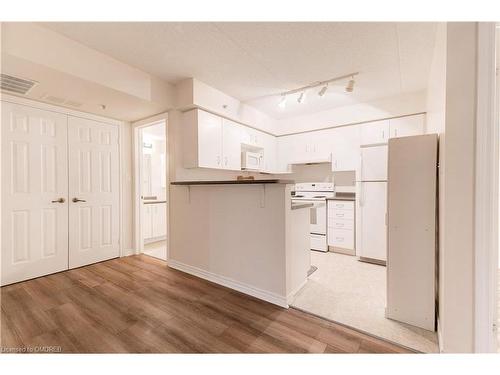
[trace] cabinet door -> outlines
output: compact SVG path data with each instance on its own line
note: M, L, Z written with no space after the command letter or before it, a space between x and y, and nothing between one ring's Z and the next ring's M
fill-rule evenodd
M276 137L266 134L262 134L263 140L263 171L277 171L277 142Z
M220 117L204 111L198 110L198 166L208 168L223 168L222 161L222 118Z
M223 146L222 161L222 166L224 169L235 170L241 170L241 142L242 126L232 121L223 118L222 129L222 142Z
M152 226L152 214L151 210L152 204L143 204L143 211L142 209L143 214L142 219L143 239L149 239L153 237Z
M292 158L293 153L292 136L277 137L277 170L280 172L288 172L290 169L290 165Z
M392 119L390 121L390 137L393 138L420 135L424 134L424 128L425 114L410 116Z
M160 204L154 204L152 210L152 237L157 238L166 236L166 206L165 202Z
M387 182L369 182L367 183L361 183L360 210L360 216L361 230L360 237L361 241L360 256L362 257L385 261L387 257L387 230L386 223L387 201Z
M381 146L372 146L364 147L360 148L361 156L361 163L360 167L361 171L361 181L382 181L387 180L387 170L388 150L388 146L385 145Z
M382 120L361 125L361 145L377 144L382 143L387 143L389 136L390 129L389 120Z
M333 150L332 157L332 171L338 172L339 171L353 171L357 170L359 163L359 149L354 148L349 145L339 145Z

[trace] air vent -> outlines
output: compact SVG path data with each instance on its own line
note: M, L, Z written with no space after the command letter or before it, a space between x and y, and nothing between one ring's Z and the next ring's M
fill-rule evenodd
M16 77L5 74L0 74L0 86L1 90L2 90L18 94L26 95L32 87L33 88L37 83L37 82Z

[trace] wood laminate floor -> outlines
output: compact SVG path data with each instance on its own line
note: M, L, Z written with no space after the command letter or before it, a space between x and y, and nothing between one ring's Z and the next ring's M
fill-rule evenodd
M116 259L35 279L1 288L1 346L4 352L17 348L60 347L61 352L94 353L288 353L403 353L408 351L400 347L296 310L281 308L167 267L166 262L144 255Z

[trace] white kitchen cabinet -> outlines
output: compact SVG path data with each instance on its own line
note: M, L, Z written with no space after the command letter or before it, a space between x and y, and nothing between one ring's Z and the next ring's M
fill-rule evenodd
M355 255L355 214L354 201L336 200L328 200L327 205L327 226L328 224L327 241L328 245L333 251Z
M150 205L155 207L152 208L152 235L154 238L165 237L166 235L167 222L166 203L158 203Z
M241 170L241 141L242 129L243 127L239 124L229 120L223 118L222 129L222 143L223 147L222 154L222 168L232 170Z
M338 145L333 149L332 156L332 171L336 172L343 171L354 171L358 169L359 163L359 149L352 146L352 145L347 144L345 145Z
M380 145L378 146L366 146L360 148L361 157L360 164L360 180L365 182L374 181L383 181L387 180L388 145Z
M143 237L145 241L158 238L162 238L166 236L167 220L166 203L150 203L148 204L143 204L143 221L142 225L143 231Z
M143 238L145 239L149 239L153 237L152 226L152 210L151 212L152 205L150 204L143 204L143 213L142 222Z
M363 124L362 123L360 133L361 141L361 145L379 144L383 143L387 143L390 133L390 120L382 120Z
M262 132L262 145L263 151L262 149L263 159L263 171L278 171L277 139L273 136Z
M207 112L197 109L183 113L182 135L183 147L183 160L185 168L222 168L222 118Z
M358 253L359 257L386 263L387 255L387 227L386 223L387 203L387 182L360 182L359 186L358 203L359 207L358 224L356 228L359 234Z
M407 116L391 119L390 120L390 138L406 137L407 136L421 135L424 134L425 116L424 114L418 114L420 115Z
M241 170L241 140L244 126L210 113L197 109L183 113L182 135L183 139L183 160L185 168L207 168L218 169Z

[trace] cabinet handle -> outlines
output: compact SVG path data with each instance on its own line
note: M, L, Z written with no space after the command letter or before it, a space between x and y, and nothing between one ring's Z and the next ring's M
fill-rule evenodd
M382 133L382 138L385 139L385 130L383 130Z
M220 156L217 156L217 165L220 165Z
M396 127L395 132L395 133L396 138L398 134L398 130Z
M225 163L226 167L228 163L228 159L226 156L225 158Z
M65 198L59 198L59 199L51 201L53 203L65 203Z
M86 200L80 199L75 197L75 198L72 199L72 202L76 203L79 202L86 202Z

